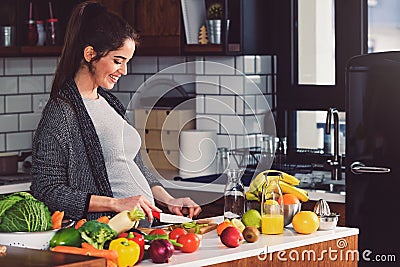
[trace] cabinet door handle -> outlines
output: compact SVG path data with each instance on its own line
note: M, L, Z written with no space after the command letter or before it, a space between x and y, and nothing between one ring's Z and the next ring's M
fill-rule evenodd
M352 173L357 174L385 174L390 172L391 171L390 168L382 167L378 167L366 166L361 162L353 162L351 165L351 169Z

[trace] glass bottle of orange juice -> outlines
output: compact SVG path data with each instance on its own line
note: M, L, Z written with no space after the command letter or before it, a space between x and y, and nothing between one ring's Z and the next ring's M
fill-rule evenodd
M281 176L281 172L266 172L265 175L266 183L263 188L261 207L261 217L262 223L261 232L264 234L282 234L284 229L284 207L282 201L282 192L279 183Z

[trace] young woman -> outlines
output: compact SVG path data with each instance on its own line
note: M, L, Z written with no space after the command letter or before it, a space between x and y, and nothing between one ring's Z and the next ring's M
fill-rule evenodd
M109 91L117 83L119 78L127 73L127 64L134 54L138 38L136 33L128 23L96 2L84 2L76 7L69 21L65 38L65 43L52 86L51 95L35 134L33 145L33 158L31 191L34 196L45 203L52 211L60 210L65 212L66 217L77 220L82 218L95 219L103 215L112 215L123 210L130 210L134 207L140 207L151 221L153 217L150 210L161 211L155 205L155 199L166 205L171 212L180 215L184 209L190 217L195 216L201 211L200 207L189 198L173 198L143 164L139 153L140 143L139 133L124 119L125 110L121 103Z

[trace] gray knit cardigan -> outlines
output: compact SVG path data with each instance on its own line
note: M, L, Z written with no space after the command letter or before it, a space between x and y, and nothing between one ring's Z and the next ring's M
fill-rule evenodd
M109 212L102 212L94 213L88 212L89 203L91 195L113 196L105 165L100 142L95 130L94 125L85 107L74 80L70 79L60 91L57 97L50 98L44 110L33 140L32 167L32 183L30 188L32 195L46 204L51 211L59 210L65 212L65 217L75 220L83 218L94 219L104 215L114 215ZM125 109L118 99L106 90L99 88L98 93L124 118ZM161 184L146 167L138 152L135 161L149 183L150 187Z

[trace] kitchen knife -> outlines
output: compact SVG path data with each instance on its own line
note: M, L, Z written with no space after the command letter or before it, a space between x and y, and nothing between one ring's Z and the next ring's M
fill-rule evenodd
M192 219L187 217L175 215L163 213L162 212L152 211L152 215L156 218L161 222L168 223L180 223L191 222L194 220Z

